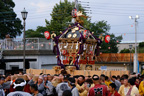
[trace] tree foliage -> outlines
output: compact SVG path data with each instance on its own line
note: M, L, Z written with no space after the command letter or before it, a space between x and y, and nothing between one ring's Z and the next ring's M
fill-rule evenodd
M30 29L29 28L26 32L26 38L34 38L32 37L44 38L44 32L47 31L47 28L42 26L38 26L36 30Z
M72 19L71 12L74 7L74 3L68 2L68 0L64 0L64 2L60 2L60 3L55 5L51 14L51 19L50 21L46 20L46 25L49 31L55 31L57 35L61 34L58 32L63 31L68 27L68 26ZM79 10L83 12L84 12L84 10L79 4ZM87 22L86 20L85 22Z
M143 47L144 49L144 42L140 42L139 45L140 49L141 48Z
M130 53L130 50L125 48L124 49L119 52L121 53Z
M17 18L17 16L15 12L14 13L13 9L15 6L14 2L11 0L0 0L0 38L5 38L5 35L9 34L11 38L18 36L16 35L21 35L23 27L21 24L21 22L19 18Z
M105 41L103 41L101 47L101 51L104 53L117 53L118 51L117 43L118 44L121 42L122 38L122 36L118 36L117 38L114 34L109 34L111 38L110 42L109 43L105 43Z

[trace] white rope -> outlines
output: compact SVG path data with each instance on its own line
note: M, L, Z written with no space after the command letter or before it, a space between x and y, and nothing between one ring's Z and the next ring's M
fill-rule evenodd
M73 49L74 42L72 42L71 50L72 49Z
M78 49L78 40L77 42L76 49Z

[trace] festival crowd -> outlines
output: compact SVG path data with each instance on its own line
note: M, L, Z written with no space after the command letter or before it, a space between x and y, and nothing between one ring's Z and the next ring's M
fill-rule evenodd
M124 74L120 77L121 76L111 76L109 77L102 74L99 76L95 74L96 75L90 76L86 76L80 75L72 76L65 71L66 70L61 70L61 73L58 75L56 74L52 76L51 74L45 74L41 73L38 77L37 75L38 78L34 78L35 76L31 74L22 74L22 72L16 73L13 75L8 74L4 76L5 75L1 75L0 78L0 96L144 96L144 75L133 73L129 75ZM24 78L19 78L16 76L26 76L28 79L25 80Z

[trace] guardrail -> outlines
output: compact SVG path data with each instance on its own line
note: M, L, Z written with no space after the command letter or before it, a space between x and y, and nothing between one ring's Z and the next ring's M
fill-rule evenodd
M26 50L53 50L53 46L54 44L53 40L49 39L51 40L47 40L44 38L26 38ZM9 39L0 40L0 49L3 50L23 50L23 39L21 38L15 38L17 39L11 38L7 38Z

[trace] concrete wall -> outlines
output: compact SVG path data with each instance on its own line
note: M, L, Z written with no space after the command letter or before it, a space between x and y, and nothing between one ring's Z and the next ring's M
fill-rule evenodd
M19 67L19 69L23 69L23 62L6 62L6 68L7 70L11 70L12 67ZM30 62L30 68L35 68L33 69L39 68L39 63L36 62L38 61L32 61L34 62ZM4 56L4 59L23 59L23 56ZM27 59L36 59L39 57L37 56L26 56Z
M55 56L54 54L54 56L50 55L51 56L44 55L46 56L26 56L26 59L37 59L37 61L34 61L30 62L30 68L35 69L52 69L52 67L57 65L57 60ZM14 67L19 67L19 69L23 69L23 62L6 62L6 68L7 70L11 70L13 66ZM3 58L8 59L23 59L23 56L6 56Z
M44 69L52 69L52 67L57 65L57 59L55 55L49 55L51 56L46 55L48 56L44 55L46 56L38 56L38 63L40 64L39 68Z
M35 59L38 61L31 61L30 64L30 68L35 69L52 69L52 67L57 65L57 60L56 55L53 54L52 51L42 50L44 51L40 50L41 51L37 50L33 51L35 50L28 50L30 51L26 51L26 59ZM23 59L23 51L16 51L10 50L12 51L5 51L4 54L4 59ZM13 66L14 67L19 67L19 69L23 69L23 62L6 62L6 70L11 70Z

